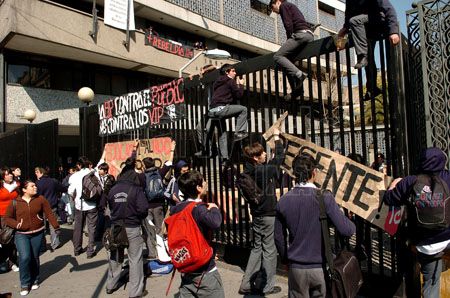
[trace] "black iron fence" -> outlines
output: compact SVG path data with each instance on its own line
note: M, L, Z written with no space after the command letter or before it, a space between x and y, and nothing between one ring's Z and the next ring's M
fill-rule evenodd
M27 124L23 127L7 133L0 135L0 146L1 150L0 159L0 166L13 166L20 167L22 171L22 178L28 178L35 179L34 172L34 167L38 166L43 167L48 167L52 173L56 173L58 158L57 142L58 130L58 120L54 119L40 124Z
M405 174L407 157L405 148L404 107L401 46L393 49L387 40L378 40L375 54L379 62L376 80L382 94L366 98L365 74L362 70L355 71L350 63L353 52L350 48L337 52L331 37L314 41L299 53L296 59L308 74L303 95L297 100L284 101L284 96L290 92L286 75L275 66L272 55L266 55L235 64L237 73L245 78L245 91L240 103L248 108L249 138L243 142L229 144L234 165L237 171L242 171L243 159L241 154L244 144L258 141L264 143L261 136L285 110L289 113L284 129L288 133L302 137L331 150L338 150L344 155L359 153L368 166L380 151L385 155L388 176L400 176ZM95 160L100 156L103 144L107 142L169 135L177 141L176 158L188 160L207 177L210 194L209 200L218 203L224 216L224 222L214 241L228 246L247 247L251 245L251 218L247 204L235 189L232 180L218 157L195 158L194 153L199 150L197 146L195 128L207 112L207 92L218 75L216 71L201 78L185 79L185 96L187 104L187 116L185 120L169 125L137 131L126 135L98 139L98 118L90 117L86 136L89 140L87 155ZM359 233L349 243L362 243L367 257L365 265L368 272L382 275L395 276L398 271L397 246L397 237L390 237L383 231L362 220L357 220ZM292 184L291 179L285 175L277 182L282 195ZM226 120L226 128L231 137L235 119ZM86 112L97 115L97 107L92 107Z

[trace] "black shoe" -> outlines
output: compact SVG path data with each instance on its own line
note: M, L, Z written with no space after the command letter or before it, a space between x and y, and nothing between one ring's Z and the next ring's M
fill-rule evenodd
M106 288L106 294L108 294L109 295L114 293L117 289L110 289Z
M244 139L248 137L248 133L246 132L237 132L239 133L235 133L234 136L234 141L236 142Z
M361 59L360 57L354 67L356 69L360 69L367 66L368 65L368 61L367 56L362 56Z
M87 255L87 259L91 259L96 256L96 253L94 252L92 253Z
M275 294L281 292L282 288L281 290L281 287L277 286L274 286L271 290L265 293L264 294L264 295L268 295Z
M238 294L243 295L249 295L253 294L252 290L250 289L239 289L238 292Z
M372 95L370 91L367 91L365 95L364 96L364 101L369 101L373 98L375 98L379 95L382 94L382 90L377 87L374 89L373 96Z

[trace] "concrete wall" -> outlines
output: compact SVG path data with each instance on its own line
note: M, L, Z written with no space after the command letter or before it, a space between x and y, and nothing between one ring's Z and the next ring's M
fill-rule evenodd
M37 116L34 123L39 123L58 118L59 125L66 126L73 126L77 127L79 124L79 117L78 108L83 105L78 98L76 92L72 92L37 88L25 87L13 85L7 85L6 90L6 97L7 101L6 110L6 119L7 123L25 124L27 121L19 117L25 110L30 109L34 110ZM108 95L96 95L93 104L98 104L110 97ZM73 134L68 131L61 131L60 134Z

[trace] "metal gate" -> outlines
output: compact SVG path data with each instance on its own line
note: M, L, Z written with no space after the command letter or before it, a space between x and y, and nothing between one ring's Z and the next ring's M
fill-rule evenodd
M407 12L408 36L409 41L408 70L408 96L409 100L408 109L408 127L411 137L414 141L414 146L410 146L410 163L417 168L420 149L432 146L440 147L450 157L450 48L450 4L448 0L428 0L419 2L415 8Z
M34 170L35 166L48 167L52 173L56 173L58 157L57 145L58 127L58 119L48 121L38 124L27 124L20 128L1 135L0 138L0 146L1 150L0 159L0 165L5 166L16 166L21 168L23 178L28 178L35 179Z
M247 143L258 141L263 142L261 134L269 128L281 114L288 110L289 115L284 128L286 132L296 135L333 150L339 149L341 154L360 153L368 166L380 151L386 156L388 175L397 177L405 175L407 156L405 146L404 110L405 102L403 88L401 47L392 48L388 40L379 40L376 61L380 61L377 86L382 90L381 95L365 100L365 83L362 70L355 72L352 67L352 49L337 52L332 38L328 37L311 43L299 53L296 59L301 63L304 70L309 74L304 94L299 100L285 101L283 97L290 92L285 74L273 64L273 53L244 61L235 65L238 74L244 76L246 81L244 95L240 103L248 108L249 136ZM228 248L233 247L240 249L251 247L251 221L247 203L234 189L233 183L223 171L223 165L218 157L195 159L194 154L197 150L195 128L206 114L207 100L204 94L218 76L217 71L202 78L186 79L184 84L187 107L186 119L173 124L139 131L129 134L104 138L91 138L98 133L98 122L97 107L85 108L86 113L97 115L97 120L84 114L87 120L86 135L90 140L87 146L87 156L95 161L101 154L102 144L117 140L129 140L136 137L143 138L168 135L177 141L175 159L185 158L208 179L209 199L219 205L224 216L224 223L215 236L215 242L226 248L224 253L226 259ZM362 220L357 220L358 232L351 244L362 243L367 253L367 258L364 265L367 272L374 275L396 277L398 272L398 239L387 234ZM244 160L241 154L243 143L235 143L232 159L239 172ZM386 289L374 289L379 297L393 296L387 293L388 284L396 279L383 279ZM226 123L230 141L235 121L229 119ZM283 186L291 185L289 177L283 176L278 183ZM234 253L231 258L243 255Z

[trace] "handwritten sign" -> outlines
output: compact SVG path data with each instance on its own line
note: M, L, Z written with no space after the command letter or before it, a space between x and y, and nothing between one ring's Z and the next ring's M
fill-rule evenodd
M184 102L183 79L181 78L165 84L151 87L142 91L130 93L107 100L98 106L98 110L100 123L99 135L102 136L117 134L139 129L144 127L170 123L184 118L186 108Z
M127 23L128 9L129 11L129 16L128 23L129 30L135 30L134 9L133 0L129 1L130 0L105 0L104 11L104 23L113 27L125 30L127 29Z
M300 154L305 153L310 154L316 160L319 170L316 177L316 183L320 188L330 190L335 196L336 203L384 230L391 235L395 234L402 216L402 209L383 205L379 212L378 209L384 193L392 178L343 156L328 149L319 146L313 143L286 133L281 133L282 137L287 141L287 149L285 154L285 158L282 168L293 177L292 163L295 157ZM271 134L263 134L268 141L269 146L274 150L274 144L270 140Z
M141 160L147 157L152 157L155 161L155 166L160 166L171 157L171 138L167 137L163 137L161 138L156 138L140 140L136 158ZM131 156L135 142L133 141L127 141L123 142L107 143L104 148L105 154L105 160L109 166L109 173L117 177L121 170L121 165L127 158Z
M149 45L166 52L182 57L190 59L194 57L194 48L189 46L177 44L167 39L159 37L159 36L154 34L150 29L145 32L145 45Z

